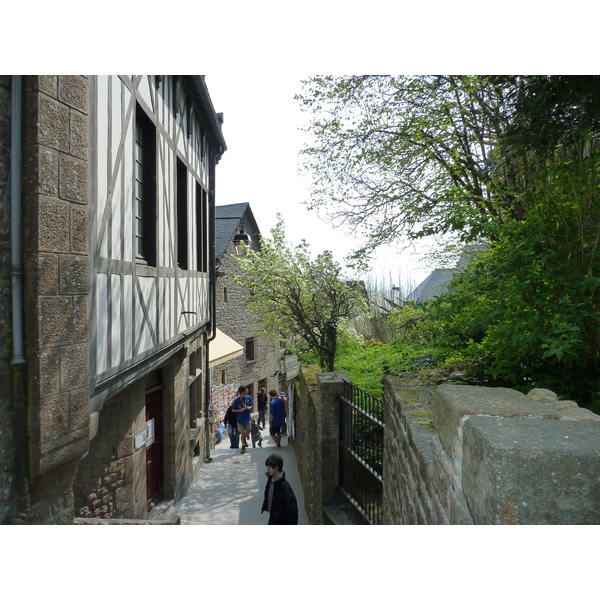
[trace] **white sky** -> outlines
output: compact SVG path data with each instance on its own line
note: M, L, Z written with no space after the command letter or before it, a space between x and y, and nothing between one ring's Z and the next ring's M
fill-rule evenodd
M427 9L378 0L374 0L360 11L355 10L358 4L333 2L311 3L296 11L291 5L266 3L265 7L275 7L272 18L264 20L245 4L242 12L224 13L224 37L217 67L202 70L216 111L225 113L223 131L228 148L217 168L217 205L249 201L262 235L268 235L275 224L277 211L284 216L288 238L295 244L305 237L314 255L329 248L341 264L358 243L348 230L324 222L303 203L309 199L309 175L299 175L300 150L305 140L297 128L306 120L294 95L302 91L301 80L315 74L368 73L515 73L576 73L595 72L581 67L585 53L581 46L577 64L565 51L566 28L579 21L575 9L559 16L550 11L540 14L533 6L509 0L482 25L476 22L485 18L485 10L479 2L446 3L434 1L425 5ZM418 255L404 248L402 244L378 250L372 269L380 277L408 291L424 279L438 265L426 261L425 246ZM498 39L511 30L510 42L497 46ZM320 11L309 10L313 3ZM564 43L555 43L559 36Z
M301 202L308 199L308 182L297 173L302 139L297 130L302 112L293 94L301 91L300 80L314 74L403 73L407 74L444 73L577 72L582 59L596 55L594 19L581 20L581 15L590 11L588 2L572 0L567 11L541 10L533 3L507 0L500 6L486 6L474 0L409 3L387 0L371 0L367 3L336 0L305 0L301 3L264 0L258 3L236 0L182 2L162 10L140 10L144 3L107 0L100 9L83 16L76 0L59 0L37 6L35 19L30 18L27 3L11 4L2 14L10 25L3 34L0 49L12 64L25 61L25 73L57 72L70 73L204 73L216 111L225 113L224 133L228 149L217 168L217 201L219 205L249 201L261 232L267 236L281 211L289 238L295 243L305 237L314 254L330 248L339 262L358 244L347 232L324 223ZM387 278L402 278L411 288L427 276L435 264L424 264L408 251L380 250L373 268ZM31 48L27 40L39 40L43 53ZM81 15L86 25L73 26L69 20ZM60 28L71 25L66 35L60 35ZM19 72L11 67L3 72Z
M320 218L304 204L309 198L310 175L299 173L300 151L306 139L299 128L308 119L293 96L302 91L301 75L286 72L272 73L263 72L225 73L214 72L206 74L206 82L216 111L224 113L223 132L228 148L217 167L217 206L248 201L262 234L268 236L275 225L277 212L282 213L286 226L286 236L295 244L306 238L314 255L330 249L340 264L344 264L344 258L359 245L348 228L335 227ZM395 285L408 278L418 284L431 270L420 264L409 251L400 252L391 246L388 250L378 252L378 258L373 264L373 270L384 274L387 281L389 272L393 272Z

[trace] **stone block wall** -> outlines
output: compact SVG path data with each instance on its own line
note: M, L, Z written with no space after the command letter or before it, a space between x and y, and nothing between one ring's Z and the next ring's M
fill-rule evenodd
M81 461L75 486L75 516L87 518L146 518L145 462L146 458L145 448L134 450L134 437L145 429L145 417L144 386L142 381L132 386L106 403L101 412L95 414L98 422L94 437L91 442L89 454Z
M296 387L295 435L290 441L294 449L310 524L323 524L329 507L338 507L343 503L338 493L339 469L339 396L343 393L344 382L348 380L343 373L321 373L319 367L313 365L301 367Z
M186 349L175 356L163 371L167 383L164 393L165 421L165 489L166 497L179 501L186 495L194 476L208 454L206 424L206 416L204 408L203 375L199 377L197 386L190 386L190 355L197 352L200 357L203 337L197 337ZM193 437L191 433L190 396L193 391L197 393L197 432ZM194 447L197 448L198 455L194 458Z
M245 339L255 336L255 352L256 360L247 362L244 355L217 366L214 370L213 383L218 384L222 383L221 372L225 373L225 383L236 383L253 386L253 394L256 403L256 395L258 391L259 381L266 379L268 383L264 386L267 390L274 389L278 390L278 378L274 375L280 368L281 351L278 345L260 336L255 334L256 324L250 312L244 307L243 298L247 291L233 282L233 275L242 273L240 268L233 256L233 246L230 242L227 252L223 256L217 273L216 290L216 315L218 328L245 348ZM268 283L265 283L265 294L270 292Z
M14 308L24 313L25 364L18 366L24 381L15 388L26 390L27 406L20 409L23 432L20 436L28 447L27 483L21 477L21 511L27 511L26 523L72 523L73 505L72 482L77 462L87 451L89 431L87 213L88 193L88 79L81 76L24 76L23 80L22 115L22 256L23 306ZM10 227L11 200L9 190L11 130L11 76L1 76L0 81L0 339L5 340L0 353L0 523L7 519L15 492L14 407L25 403L16 401L12 383L12 325ZM19 453L26 463L24 447Z
M88 451L90 422L89 399L88 269L87 226L88 192L88 79L82 76L25 76L23 82L23 242L25 341L27 352L27 371L31 493L32 508L28 518L33 522L73 522L72 491L66 480L73 477L78 461ZM64 510L54 514L54 506L60 505L54 489L44 482L65 478ZM35 510L36 502L44 505Z
M513 524L576 525L600 525L600 422L581 422L559 419L515 419L474 416L465 421L463 439L464 453L462 475L464 492L475 522L479 524L509 523Z
M322 462L321 441L322 434L321 417L318 395L318 376L320 369L315 366L301 368L296 387L295 437L290 441L293 446L303 491L308 518L311 524L322 524L322 503L321 466Z
M86 519L144 519L148 518L147 505L146 452L145 446L135 449L135 437L146 430L146 388L151 387L155 380L150 374L150 384L143 379L134 383L105 403L101 411L93 416L94 425L89 453L80 463L75 486L76 517ZM161 367L163 418L164 500L177 502L183 498L188 491L195 473L207 455L205 421L203 416L198 421L199 432L193 440L190 435L190 403L189 398L190 354L201 349L203 337L199 336L186 348L177 353ZM199 456L193 457L194 444L199 446ZM203 404L202 397L197 403Z
M512 389L457 385L410 387L395 377L386 377L384 412L385 423L382 525L563 524L600 524L600 417L570 401L560 401L552 391L536 389L525 395ZM336 492L338 483L338 395L342 393L344 377L342 373L321 373L318 367L302 367L296 386L296 421L295 438L290 440L295 452L310 524L323 524L330 507L343 504Z
M384 437L383 515L382 524L473 524L456 473L453 457L445 453L434 428L433 419L434 394L432 388L412 388L403 386L396 378L386 378L384 413L385 432Z
M387 377L386 381L383 514L383 524L600 524L600 417L567 401L562 402L549 390L534 390L526 396L514 390L473 386L443 385L436 388L406 388L398 378Z

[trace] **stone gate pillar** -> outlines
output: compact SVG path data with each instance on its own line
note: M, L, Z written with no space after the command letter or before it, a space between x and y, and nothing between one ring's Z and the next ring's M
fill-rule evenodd
M320 475L321 479L322 501L323 506L332 503L337 499L337 491L339 480L339 396L344 394L344 383L350 381L344 373L336 372L318 373L318 391L320 403L321 431L321 450L322 466Z

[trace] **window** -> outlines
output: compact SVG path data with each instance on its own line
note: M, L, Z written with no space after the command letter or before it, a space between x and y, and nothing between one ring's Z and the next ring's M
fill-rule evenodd
M255 360L255 338L248 338L245 342L245 352L246 362L250 362Z
M187 198L187 168L181 160L177 158L176 179L177 223L177 262L180 269L188 270L188 221Z
M229 288L225 287L223 289L223 299L224 303L227 303L228 301L228 289Z
M196 184L196 240L197 262L197 270L206 273L208 270L208 212L207 193L197 181Z
M136 261L151 266L156 266L156 128L138 104L136 108L135 137L135 154L134 159L135 165L134 204L134 228Z

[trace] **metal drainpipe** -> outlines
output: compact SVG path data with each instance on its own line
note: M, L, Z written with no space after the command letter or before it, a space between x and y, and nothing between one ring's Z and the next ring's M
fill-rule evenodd
M206 425L205 438L206 460L211 460L210 455L211 444L210 441L210 422L209 418L210 396L211 388L208 344L215 339L217 330L216 325L216 274L215 257L216 253L215 244L215 169L216 162L214 156L211 160L209 179L211 201L209 203L210 245L209 243L209 268L212 274L211 280L210 301L210 314L211 332L207 340L207 348L205 362L205 421Z
M11 90L11 166L10 170L11 190L11 267L12 289L12 331L13 357L11 361L13 380L13 392L15 411L15 429L17 496L17 509L21 515L30 508L28 456L28 432L25 375L26 360L24 354L23 304L22 237L21 227L22 219L21 190L22 166L22 76L13 76Z

